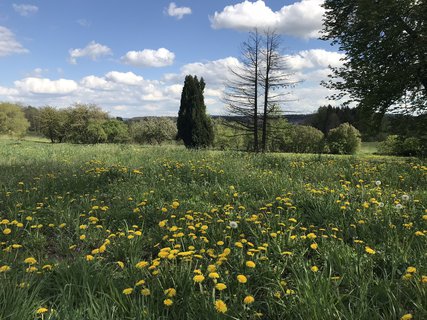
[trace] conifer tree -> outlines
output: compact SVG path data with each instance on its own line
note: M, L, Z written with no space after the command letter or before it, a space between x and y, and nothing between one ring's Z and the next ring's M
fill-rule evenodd
M186 75L184 85L181 97L181 102L177 121L178 139L182 139L187 148L204 148L212 145L214 137L213 128L210 120L206 114L206 108L203 95L205 83L202 77L199 82L197 76Z

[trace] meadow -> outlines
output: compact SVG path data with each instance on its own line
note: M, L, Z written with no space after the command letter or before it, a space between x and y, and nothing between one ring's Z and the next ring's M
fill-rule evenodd
M427 164L425 160L365 155L349 156L278 154L254 154L226 151L189 151L181 147L147 147L132 145L85 145L51 144L40 141L16 141L7 139L0 142L0 320L44 319L326 319L427 319Z

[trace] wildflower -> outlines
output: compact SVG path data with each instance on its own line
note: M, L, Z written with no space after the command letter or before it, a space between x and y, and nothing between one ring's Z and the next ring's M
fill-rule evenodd
M318 270L319 270L317 266L313 266L310 268L312 272L318 272Z
M140 286L145 284L145 280L140 280L134 285L136 286Z
M316 243L312 243L310 246L310 248L314 250L318 249L318 244Z
M210 272L215 272L216 270L216 266L214 265L208 265L207 269L209 273Z
M86 239L86 235L80 235L79 239L81 240L85 240Z
M128 295L129 295L133 292L133 288L127 288L123 290L123 294Z
M7 228L3 230L3 234L5 235L9 235L12 231L10 228Z
M168 297L172 297L176 296L176 290L173 288L169 288L165 290L164 289L164 294Z
M163 302L165 306L169 307L170 306L174 303L173 302L171 299L165 299Z
M49 264L45 265L41 268L44 270L49 270L49 271L53 269L53 266Z
M141 269L145 268L148 264L149 266L149 263L145 261L142 261L138 262L135 266L137 267L135 268Z
M219 299L215 301L215 308L217 312L222 313L226 313L228 309L227 310L227 306L224 301Z
M397 210L401 210L403 207L403 205L399 203L395 205L395 207Z
M250 268L255 268L256 265L255 262L251 261L247 261L246 264L247 267Z
M86 255L86 257L85 257L87 261L91 261L94 260L94 256L92 255Z
M36 310L36 314L43 314L49 311L47 310L49 309L42 307L41 307Z
M141 294L144 296L149 296L151 293L149 289L147 288L145 288L141 290Z
M406 320L413 319L413 318L412 314L409 313L404 315L399 319L402 320Z
M427 276L425 275L424 274L421 278L421 283L427 283Z
M312 233L309 233L306 237L309 239L313 239L317 238L316 234Z
M218 279L220 277L218 273L216 272L212 272L208 274L209 278L214 279Z
M365 246L365 252L369 254L373 254L372 255L376 253L376 251L368 246Z
M407 273L415 273L417 270L415 267L411 266L409 266L406 270Z
M123 262L122 261L118 261L116 262L118 266L122 269L124 269L124 265L125 266Z
M215 286L216 289L220 291L221 291L227 288L227 286L223 283L217 283Z
M401 199L404 201L408 201L409 199L409 195L405 194L403 195L402 195Z
M243 301L244 303L244 304L248 305L253 303L255 300L253 296L249 295L245 297Z
M247 282L247 277L243 275L241 275L241 274L237 276L237 278L238 282L243 284Z
M198 283L202 283L200 282L204 281L205 277L203 275L199 274L197 276L196 274L193 278L193 281Z
M376 180L378 181L375 181L376 186L380 186L381 185L381 181L380 180Z
M237 229L238 225L236 221L231 221L230 220L229 225L232 229Z
M37 263L37 260L35 258L31 257L27 258L24 260L24 264L25 263L32 265Z
M7 265L4 265L0 267L0 273L3 273L8 271L12 268L11 267Z

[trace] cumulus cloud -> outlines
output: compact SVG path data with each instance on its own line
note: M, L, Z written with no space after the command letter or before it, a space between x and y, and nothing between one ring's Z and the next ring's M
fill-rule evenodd
M323 0L304 0L288 5L283 6L279 11L274 11L261 0L253 2L246 1L233 5L226 6L221 12L216 12L210 18L212 28L217 29L225 28L246 31L250 31L255 28L264 29L273 29L282 34L308 39L309 38L315 38L319 37L319 31L322 27L322 18L325 10L321 7Z
M70 63L75 64L77 63L77 59L83 57L88 57L92 59L93 60L95 60L100 57L110 55L112 54L112 50L108 47L104 45L94 42L96 41L92 41L84 48L70 49L69 52L69 59Z
M13 8L16 12L22 16L29 16L34 14L38 12L38 7L34 5L26 4L12 4Z
M8 28L1 26L0 27L0 57L6 56L17 53L26 53L29 51L23 47L15 38L15 36L12 31L11 32Z
M166 14L173 17L176 17L178 20L183 18L184 15L188 15L192 13L192 12L191 8L187 7L177 7L175 3L173 2L171 2L168 7L165 11Z
M127 72L125 73L116 71L112 71L108 73L107 73L105 77L107 80L122 84L129 85L136 85L141 84L142 80L143 82L143 77L137 75L132 72Z
M330 66L336 67L342 65L345 54L337 52L331 51L327 51L323 49L311 49L301 51L296 54L286 56L286 60L291 69L295 70L299 70L309 68L327 68Z
M157 50L145 49L141 51L130 51L126 53L126 55L121 58L122 62L133 66L142 67L163 67L168 66L173 64L175 58L175 54L167 49L161 48Z
M78 86L75 81L66 79L52 80L45 78L41 78L29 77L14 82L15 86L20 90L30 93L41 94L55 94L62 95L71 93L76 90L77 90Z

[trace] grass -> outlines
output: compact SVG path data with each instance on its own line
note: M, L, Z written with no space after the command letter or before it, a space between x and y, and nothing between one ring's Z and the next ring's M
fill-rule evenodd
M388 157L272 154L258 155L234 152L206 151L188 151L181 147L145 147L130 145L104 145L86 146L1 139L0 148L0 319L340 319L397 319L410 314L416 319L427 319L427 257L425 253L427 229L427 165L421 160ZM240 283L237 275L244 275L248 282Z

